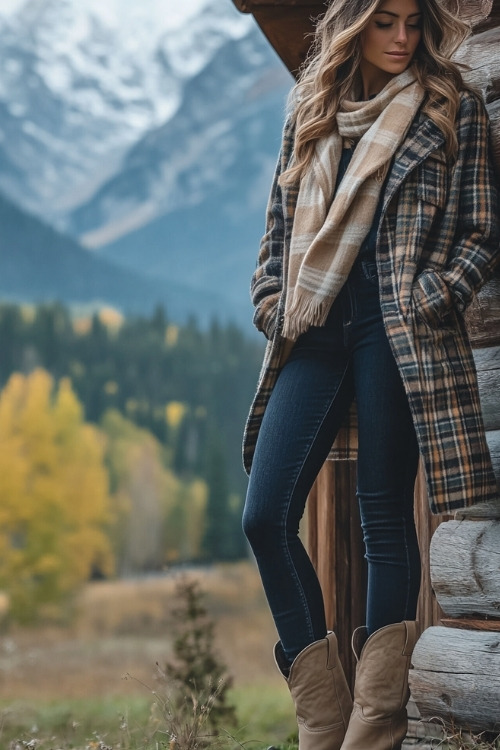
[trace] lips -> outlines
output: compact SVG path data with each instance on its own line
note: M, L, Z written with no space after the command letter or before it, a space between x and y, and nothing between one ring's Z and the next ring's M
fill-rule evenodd
M387 52L386 54L392 57L402 59L406 57L408 57L409 53L407 52Z

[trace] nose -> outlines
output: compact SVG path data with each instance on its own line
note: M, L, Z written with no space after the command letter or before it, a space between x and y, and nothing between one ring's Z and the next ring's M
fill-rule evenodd
M407 29L405 23L399 23L397 26L395 42L399 44L406 44L408 39Z

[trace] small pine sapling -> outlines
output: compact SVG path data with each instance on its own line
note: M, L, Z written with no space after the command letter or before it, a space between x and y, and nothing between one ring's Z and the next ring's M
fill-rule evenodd
M204 595L197 581L181 578L176 587L176 598L179 604L172 610L171 623L173 639L173 651L171 660L167 661L164 668L164 673L169 689L169 702L179 711L192 711L193 701L206 709L205 722L212 735L217 735L219 730L233 727L236 722L235 706L228 702L228 691L232 684L232 679L227 672L227 668L220 659L215 648L215 623L210 617L203 603Z

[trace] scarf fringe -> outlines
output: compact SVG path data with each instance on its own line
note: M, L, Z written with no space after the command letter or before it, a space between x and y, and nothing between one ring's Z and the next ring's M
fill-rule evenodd
M282 331L282 336L287 339L294 341L302 334L306 332L311 326L324 326L333 302L333 298L329 297L321 299L312 296L307 299L302 296L298 296L292 303L289 310L287 310Z
M337 129L317 141L310 169L302 176L295 205L288 265L288 288L296 291L286 299L284 337L294 340L312 325L323 325L332 303L340 289L339 278L343 281L346 270L352 267L363 241L371 227L382 188L391 160L406 134L424 97L424 92L417 81L414 69L410 68L391 80L378 96L367 102L344 102L345 111L337 112ZM337 175L342 149L342 138L360 138L346 172L337 188Z

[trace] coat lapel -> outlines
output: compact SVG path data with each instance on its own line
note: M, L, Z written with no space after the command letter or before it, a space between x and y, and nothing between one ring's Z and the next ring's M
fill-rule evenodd
M410 129L407 137L395 155L386 188L384 204L384 212L392 198L408 175L434 151L444 144L445 139L443 134L434 122L421 113Z

